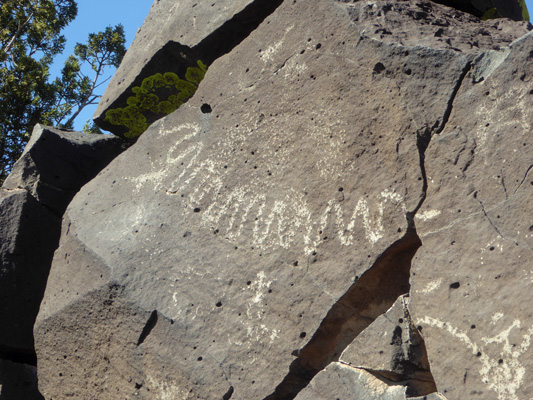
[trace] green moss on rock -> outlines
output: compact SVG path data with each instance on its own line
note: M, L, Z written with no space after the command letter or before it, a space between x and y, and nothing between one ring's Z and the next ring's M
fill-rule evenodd
M132 88L133 95L126 100L126 107L111 109L106 112L105 120L114 125L127 127L128 129L124 136L128 138L134 138L140 136L149 126L146 116L150 114L160 117L171 113L177 109L191 97L193 96L205 75L207 68L199 59L196 67L189 67L186 72L185 79L181 79L178 75L172 72L158 73L145 78L140 85Z

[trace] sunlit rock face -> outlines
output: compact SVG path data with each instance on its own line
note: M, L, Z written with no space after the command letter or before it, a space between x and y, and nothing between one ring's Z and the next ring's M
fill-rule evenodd
M34 331L38 362L39 389L45 398L242 399L326 399L328 393L353 394L354 398L519 399L532 397L533 385L525 378L532 368L529 344L533 320L527 306L530 302L530 221L531 117L532 36L529 23L506 20L483 21L470 14L430 2L379 1L290 0L266 8L262 2L250 2L224 16L230 23L221 31L211 25L210 3L185 3L158 16L162 28L193 14L194 28L210 37L201 54L214 54L194 95L174 112L158 120L74 198L63 219L63 229ZM145 61L126 57L121 71L157 64L165 39L148 51L155 57ZM194 40L167 39L191 49L206 36ZM135 75L124 72L125 88L114 97L124 96ZM238 30L236 14L249 29ZM146 26L158 25L149 18Z

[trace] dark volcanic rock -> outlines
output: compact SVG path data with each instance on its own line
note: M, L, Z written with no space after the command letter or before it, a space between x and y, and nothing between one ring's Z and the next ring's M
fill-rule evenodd
M33 337L33 327L44 292L53 256L59 241L62 214L75 193L123 150L122 139L61 130L37 125L22 156L15 164L11 173L0 190L0 327L0 384L2 388L0 399L27 399L42 398L36 388L36 360Z
M392 305L398 296L409 291L411 260L421 243L414 229L413 217L426 197L425 152L431 138L447 129L453 102L465 79L486 79L500 54L492 52L527 32L528 24L508 21L485 22L433 3L312 0L297 2L286 1L230 53L213 62L194 97L174 113L152 125L141 138L77 195L69 207L35 330L41 392L48 398L162 398L293 399L313 378L337 368L375 386L382 383L370 373L335 362L347 346ZM407 386L386 383L382 390L404 397Z
M58 243L60 232L60 218L42 205L26 191L20 189L12 190L0 189L0 258L1 262L0 279L0 327L0 359L6 357L5 353L9 354L19 352L30 358L33 351L33 326L44 291L54 251Z
M530 306L533 300L531 262L533 254L533 202L533 151L532 125L533 121L533 56L533 34L528 34L503 52L485 54L476 61L457 94L450 119L442 133L433 138L426 154L426 167L428 178L428 195L417 219L417 228L424 245L414 259L411 308L415 322L423 328L429 358L437 385L451 399L465 398L496 399L527 399L533 397L533 382L527 378L533 370L533 352L530 342L533 331L533 318Z
M12 171L4 183L3 188L8 189L14 189L21 188L26 190L38 201L57 215L61 216L69 203L82 186L93 178L114 158L124 150L124 143L120 138L106 135L90 135L78 132L43 126L38 124L34 129L30 140L21 157L13 167Z

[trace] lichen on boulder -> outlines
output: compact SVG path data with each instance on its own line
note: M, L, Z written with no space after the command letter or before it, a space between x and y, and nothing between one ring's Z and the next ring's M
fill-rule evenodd
M105 120L114 125L121 125L129 129L124 135L127 138L135 138L141 135L149 126L150 122L147 118L147 114L153 114L151 120L160 118L171 113L177 109L185 102L194 95L207 70L207 66L200 60L197 60L197 67L188 67L185 75L185 79L181 79L176 73L172 72L158 73L144 78L141 85L133 87L131 91L134 95L129 97L126 101L127 105L122 108L109 109L106 113Z

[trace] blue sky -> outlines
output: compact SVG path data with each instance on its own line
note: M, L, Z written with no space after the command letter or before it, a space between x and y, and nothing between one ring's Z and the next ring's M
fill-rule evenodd
M108 26L114 26L120 22L124 25L127 42L125 47L129 47L134 37L137 30L142 24L153 2L152 0L78 0L78 16L63 32L68 41L63 56L56 56L54 67L51 71L52 78L58 75L63 63L67 56L73 53L74 46L78 42L86 42L89 33L93 33L104 30ZM85 108L75 122L75 130L81 130L86 121L91 118L97 106L90 106ZM533 0L526 0L529 12L533 17ZM97 94L103 94L105 84ZM108 70L108 75L115 71Z
M120 23L124 26L126 37L126 49L131 44L137 30L142 24L153 2L152 0L78 0L78 17L61 33L67 38L67 42L65 50L62 55L55 56L54 65L50 72L52 78L58 76L64 62L69 55L73 53L75 44L78 42L83 43L87 41L89 33L94 33L105 30L106 26L114 26ZM85 108L75 121L74 129L81 130L83 126L88 119L92 119L96 106L90 106ZM101 95L105 89L106 82L97 93ZM113 74L115 70L108 70L106 75L108 76Z

